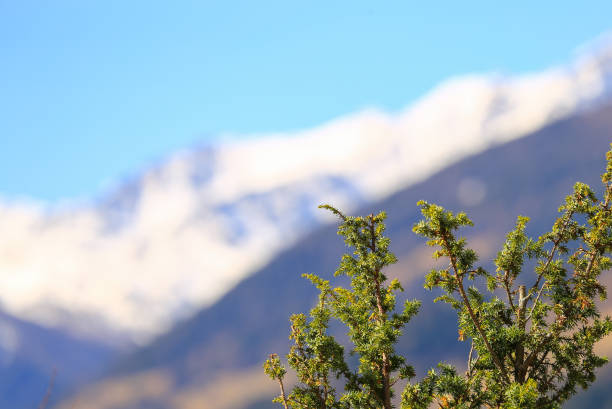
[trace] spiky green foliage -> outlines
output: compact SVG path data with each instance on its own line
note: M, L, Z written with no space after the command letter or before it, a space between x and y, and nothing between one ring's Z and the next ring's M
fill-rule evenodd
M612 150L607 153L607 168L602 177L604 188L603 198L599 200L589 186L578 182L559 210L560 215L550 231L534 240L525 234L528 218L519 216L515 229L508 234L502 249L495 260L496 272L491 273L476 265L477 255L457 233L461 227L473 225L464 213L454 214L434 204L419 202L424 219L414 226L414 232L428 239L427 244L435 247L434 258L444 257L450 261L447 268L432 271L427 275L425 288L441 288L444 294L438 299L451 305L458 312L459 338L471 343L466 374L460 375L452 367L442 366L438 372L432 371L420 382L407 387L403 395L403 406L407 408L427 408L434 401L442 408L501 408L506 409L557 408L577 391L577 387L585 388L595 380L595 370L607 362L606 358L598 356L593 350L595 343L612 331L612 323L609 317L601 318L596 301L606 299L606 290L599 280L600 274L612 266L608 255L612 249ZM528 259L535 267L533 272L523 271ZM491 293L487 296L479 290L485 285Z
M494 261L497 271L490 272L477 265L478 256L458 234L458 230L473 224L465 213L453 213L433 204L418 202L424 219L414 226L414 232L428 239L427 244L436 248L432 257L448 259L448 267L431 271L425 278L425 289L442 289L442 295L435 300L447 302L457 312L459 341L471 343L464 374L448 364L440 364L419 382L408 383L402 395L402 409L428 409L434 406L445 409L557 409L580 388L587 388L595 379L595 371L608 361L594 352L594 345L612 331L612 320L601 317L597 302L606 298L606 290L599 280L601 273L612 266L609 256L612 249L612 144L603 178L604 196L599 200L589 186L578 182L559 210L560 214L550 231L534 240L526 235L527 218L520 216ZM288 409L339 409L392 408L393 386L399 379L411 379L415 372L394 349L403 327L418 311L420 303L408 300L401 312L395 311L395 292L403 290L397 280L388 281L382 269L397 260L389 250L389 239L383 236L385 213L363 217L347 217L334 207L323 205L343 220L338 232L355 252L344 255L336 274L350 277L350 288L332 287L329 282L313 274L305 275L320 291L319 302L309 313L291 316L291 350L287 357L288 363L297 373L298 383L287 396L283 384L286 370L275 353L264 364L265 372L280 385L281 393L275 400ZM350 369L345 360L344 348L328 333L330 319L337 319L346 325L352 346L350 353L359 356L359 367Z
M275 400L286 408L315 409L336 408L353 409L377 408L392 409L393 385L399 380L414 376L414 371L395 350L395 346L404 326L417 312L420 304L416 301L407 301L401 311L396 311L396 293L403 290L397 280L388 281L383 271L386 266L396 262L396 258L389 250L389 239L383 236L385 213L363 217L349 217L329 205L322 205L339 217L342 222L337 232L344 237L346 244L354 249L353 254L345 254L335 275L344 275L350 278L350 288L332 287L329 282L313 274L304 275L320 290L319 303L310 312L309 317L301 314L291 316L291 339L293 344L287 357L288 363L297 373L298 383L289 394L285 394L283 381L286 371L277 355L272 355L264 366L266 373L279 382L281 393ZM351 370L346 363L343 348L327 332L330 318L335 318L346 325L352 348L350 352L359 358L358 367ZM334 385L342 386L342 393L338 393Z

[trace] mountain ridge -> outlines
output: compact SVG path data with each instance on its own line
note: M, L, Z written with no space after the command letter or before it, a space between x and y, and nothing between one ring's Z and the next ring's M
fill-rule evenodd
M5 289L0 299L11 314L47 325L55 325L94 337L104 328L141 343L169 328L173 322L218 299L242 279L330 218L315 210L318 203L330 201L350 211L419 181L463 158L520 137L551 122L598 106L610 98L612 83L612 45L565 66L534 74L506 78L494 75L468 76L444 82L418 101L395 115L372 110L346 116L309 130L224 143L196 150L178 152L92 205L54 209L18 202L0 203L0 274L0 283ZM101 328L82 317L96 316Z

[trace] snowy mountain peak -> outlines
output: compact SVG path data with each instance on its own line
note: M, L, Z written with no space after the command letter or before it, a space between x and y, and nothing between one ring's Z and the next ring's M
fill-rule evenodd
M348 115L315 128L290 134L263 135L176 153L158 166L144 170L139 177L120 186L94 205L71 209L47 209L18 202L0 204L0 283L3 289L0 299L7 310L16 315L52 325L67 325L79 330L96 332L97 328L109 327L143 341L163 330L176 319L218 299L231 286L326 219L326 215L315 208L322 202L332 203L349 211L366 202L379 199L463 158L497 144L518 138L555 120L610 99L612 89L612 42L566 66L515 77L492 75L458 77L445 82L401 112L393 115L373 110ZM89 325L77 324L80 318Z

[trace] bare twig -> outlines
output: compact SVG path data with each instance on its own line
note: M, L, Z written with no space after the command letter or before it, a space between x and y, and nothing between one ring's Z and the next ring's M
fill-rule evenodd
M52 393L54 388L55 379L57 375L57 371L56 368L53 368L49 382L45 394L42 399L38 407L38 409L45 409L47 406Z

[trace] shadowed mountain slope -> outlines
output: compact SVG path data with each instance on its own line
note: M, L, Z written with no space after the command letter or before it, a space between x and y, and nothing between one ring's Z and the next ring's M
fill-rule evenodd
M38 406L51 382L53 384L50 397L50 403L57 402L61 396L99 375L116 353L112 348L90 341L76 338L61 331L42 327L16 318L4 313L0 313L0 408L33 408Z

